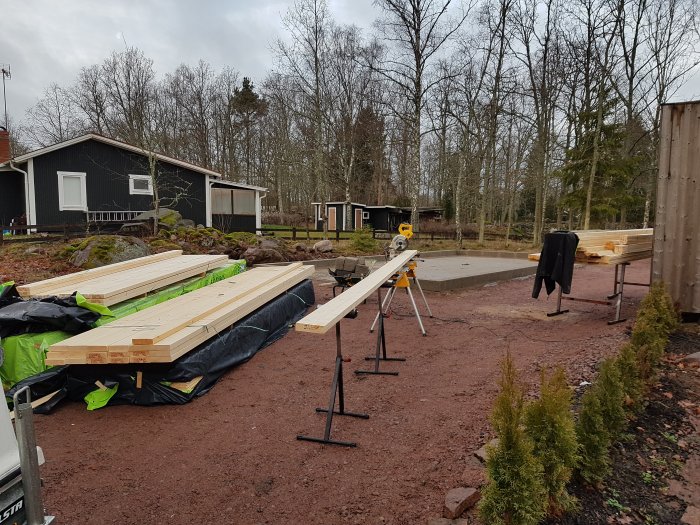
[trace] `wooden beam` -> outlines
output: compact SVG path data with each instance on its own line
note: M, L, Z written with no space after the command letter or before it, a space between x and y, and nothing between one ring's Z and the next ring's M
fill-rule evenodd
M184 303L190 303L186 310L184 318L177 318L169 320L159 326L147 330L131 340L134 345L152 345L179 331L187 326L195 324L200 320L208 316L253 292L264 282L264 277L256 281L254 272L249 272L247 280L233 290L231 294L202 303L193 304L186 297ZM283 267L275 279L279 279L302 266L301 261Z
M358 305L385 283L394 275L408 264L408 262L419 253L415 250L407 250L388 261L382 266L332 300L326 303L296 323L295 329L302 332L325 333Z
M99 276L108 275L116 272L175 257L182 256L182 250L172 250L165 252L149 256L134 259L62 276L57 277L17 287L18 293L23 297L31 297L53 287L73 284Z

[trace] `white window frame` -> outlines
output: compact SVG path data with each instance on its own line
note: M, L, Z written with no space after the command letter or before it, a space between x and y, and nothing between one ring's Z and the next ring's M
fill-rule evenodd
M362 213L362 217L363 221L368 220L369 220L370 216L370 213L367 211L363 211Z
M152 178L148 175L133 174L129 174L129 195L153 195L153 183ZM134 186L134 180L144 180L148 181L148 190L136 189Z
M58 186L59 208L60 211L81 211L88 212L86 186L86 172L77 172L57 171L58 181ZM67 205L64 201L64 188L63 181L64 177L76 177L80 179L81 191L81 205Z

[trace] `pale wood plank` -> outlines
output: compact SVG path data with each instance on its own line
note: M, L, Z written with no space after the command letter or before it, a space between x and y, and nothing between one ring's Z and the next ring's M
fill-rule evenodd
M395 274L406 266L408 262L419 253L415 250L406 250L390 260L356 284L347 289L343 293L317 309L295 324L296 331L318 333L325 333L346 315L374 292Z
M100 267L53 278L17 287L18 293L23 297L30 297L54 286L75 283L90 279L96 276L104 275L154 262L180 256L182 255L182 250L172 250L166 252Z

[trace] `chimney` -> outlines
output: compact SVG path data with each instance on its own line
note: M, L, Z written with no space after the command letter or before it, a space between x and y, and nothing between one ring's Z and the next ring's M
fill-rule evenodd
M11 159L10 146L10 138L9 133L4 127L0 126L0 164L4 163Z

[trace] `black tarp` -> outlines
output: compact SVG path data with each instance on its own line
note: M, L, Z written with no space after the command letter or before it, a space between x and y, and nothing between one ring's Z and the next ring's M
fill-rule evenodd
M293 324L300 319L315 301L313 283L308 279L172 363L153 364L105 365L75 365L56 367L20 382L7 393L8 397L21 387L27 385L31 387L33 399L60 390L49 404L36 408L37 413L46 413L61 399L66 398L80 402L90 392L95 390L97 380L110 389L118 383L117 393L109 400L109 405L126 404L144 405L183 404L209 391L220 377L229 369L248 360L259 351L284 336ZM204 377L191 392L187 393L168 387L168 382L185 382L200 376ZM142 372L142 384L140 389L136 388L136 372Z
M17 294L14 286L3 289L0 295L0 338L29 333L39 333L56 330L61 330L73 334L77 334L91 329L94 322L100 318L100 314L77 305L75 296L64 298L51 297L39 300L35 299L23 300Z

